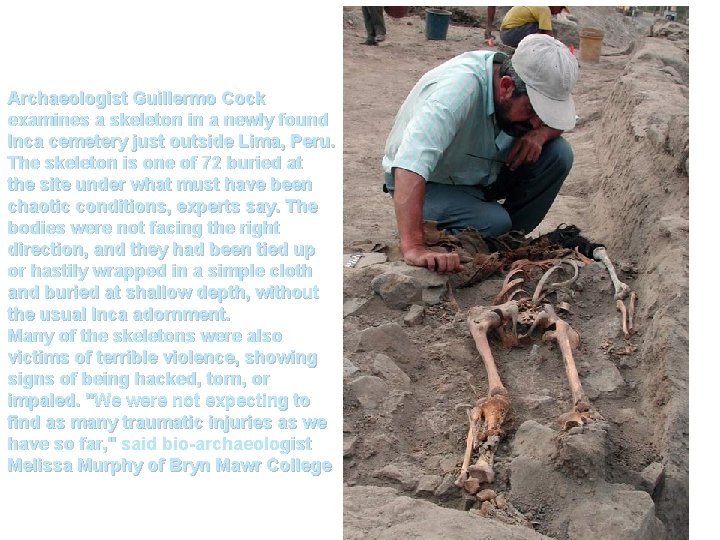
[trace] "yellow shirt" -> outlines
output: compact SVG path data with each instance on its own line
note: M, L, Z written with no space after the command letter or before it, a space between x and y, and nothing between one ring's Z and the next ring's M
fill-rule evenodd
M549 7L535 6L514 6L508 11L501 24L501 31L531 23L537 23L540 30L548 31L552 31L552 26L551 19L552 15Z

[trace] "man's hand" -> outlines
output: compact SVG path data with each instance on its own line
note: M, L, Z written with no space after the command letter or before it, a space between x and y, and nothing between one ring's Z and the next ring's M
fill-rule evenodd
M534 163L540 156L544 144L548 141L562 134L562 131L545 126L540 127L529 131L515 140L507 155L505 162L510 169L514 171L519 167L527 163Z
M425 179L412 171L397 168L394 173L395 187L393 198L400 239L400 247L406 262L412 265L426 267L432 271L443 272L456 272L462 269L458 253L438 253L431 250L425 244L422 213L425 191Z
M436 252L431 250L424 246L419 246L402 250L405 262L411 265L427 267L430 270L442 273L455 272L462 270L458 253L452 252Z

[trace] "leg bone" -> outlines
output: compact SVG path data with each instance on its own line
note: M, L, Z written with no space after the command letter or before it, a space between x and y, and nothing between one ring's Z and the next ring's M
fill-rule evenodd
M618 299L616 302L616 306L618 310L621 314L622 324L622 328L623 334L626 339L630 337L628 325L628 313L625 305L623 301Z
M489 344L487 334L489 330L494 329L499 330L504 344L511 345L511 341L517 342L517 329L518 305L514 300L504 304L486 309L476 307L471 309L468 315L467 323L476 345L477 349L481 356L488 376L489 396L491 397L498 393L507 394L501 382ZM501 328L504 322L509 320L512 324L512 329L509 337Z
M505 321L512 322L512 339L517 340L516 329L518 308L516 302L508 302L488 309L474 308L470 310L467 322L486 369L489 389L487 398L479 399L468 413L469 429L466 441L466 448L461 469L455 483L458 487L462 487L471 493L477 492L481 483L490 483L495 479L492 467L494 452L502 432L501 427L511 403L500 377L488 343L487 332L492 329L500 330ZM478 449L478 458L475 464L470 465L473 451ZM503 332L504 340L508 337Z
M634 321L635 307L637 299L637 294L631 290L629 298L629 303L627 311L628 317L628 325L627 323L629 334L634 334L634 325L633 327Z
M466 448L462 465L455 484L472 494L477 493L482 483L491 483L495 480L493 466L494 454L502 434L501 426L511 406L510 400L506 395L497 394L493 396L478 400L475 407L467 412L470 425L466 441ZM478 456L476 462L471 465L472 454L477 450Z
M564 414L558 419L565 429L594 420L598 417L591 409L590 403L583 390L574 360L572 350L579 346L579 335L570 325L558 317L551 305L545 303L544 308L546 315L543 319L543 324L546 329L554 325L554 330L547 331L543 336L543 341L552 340L556 341L561 351L565 366L566 374L572 395L573 410Z
M593 257L594 259L603 263L608 271L615 290L615 299L623 300L631 290L628 285L620 281L618 277L613 264L610 260L604 247L597 247L593 252Z

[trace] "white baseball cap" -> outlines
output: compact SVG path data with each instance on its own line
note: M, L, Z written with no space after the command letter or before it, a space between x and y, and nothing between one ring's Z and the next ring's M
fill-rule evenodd
M546 125L559 130L568 130L574 128L576 120L575 106L571 94L578 77L578 63L576 58L563 43L546 34L531 34L522 39L511 58L513 68L526 85L529 99L536 113Z

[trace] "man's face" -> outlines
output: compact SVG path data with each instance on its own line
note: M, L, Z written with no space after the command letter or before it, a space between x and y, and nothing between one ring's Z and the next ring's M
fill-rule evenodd
M501 98L495 105L495 112L498 125L505 132L514 137L519 137L531 130L541 126L542 122L535 112L531 104L528 95L522 96L511 96L505 99Z

